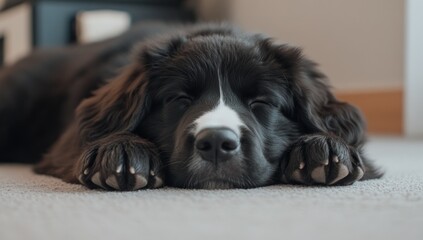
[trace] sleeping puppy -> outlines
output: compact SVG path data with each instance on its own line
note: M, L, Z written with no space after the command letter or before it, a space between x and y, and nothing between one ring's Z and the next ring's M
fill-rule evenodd
M359 112L355 107L337 100L330 91L325 78L313 62L303 56L300 49L283 44L279 46L263 35L245 33L227 25L172 26L156 24L138 25L122 36L102 42L53 50L37 52L16 64L0 71L0 157L2 161L33 162L42 159L35 167L36 172L55 176L72 183L80 183L90 188L102 188L108 190L134 190L160 187L164 185L185 188L250 188L279 183L291 183L309 185L349 185L359 180L378 178L382 175L363 154L362 149L365 139L365 125Z

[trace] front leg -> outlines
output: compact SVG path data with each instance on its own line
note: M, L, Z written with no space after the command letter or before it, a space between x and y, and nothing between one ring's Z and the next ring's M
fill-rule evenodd
M90 188L102 188L108 190L136 190L146 188L156 188L163 185L163 175L159 158L154 145L146 140L130 133L117 133L96 141L85 147L74 169L75 177L84 185Z
M292 145L290 149L284 157L281 165L282 169L282 181L286 183L296 183L308 185L349 185L362 178L364 174L365 167L357 150L347 145L341 138L332 136L317 134L301 136L298 141Z

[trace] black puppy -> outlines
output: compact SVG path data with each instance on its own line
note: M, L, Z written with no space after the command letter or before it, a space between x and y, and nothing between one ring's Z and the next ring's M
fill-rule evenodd
M362 149L365 139L365 125L359 111L351 105L337 101L330 91L323 74L316 69L316 65L302 55L300 49L284 45L276 45L269 38L256 34L248 34L226 25L198 25L181 27L152 24L137 26L122 36L103 42L35 53L13 66L0 70L0 157L1 161L32 162L42 159L35 168L38 173L53 175L68 182L81 183L91 188L100 187L109 190L133 190L159 187L163 185L190 188L251 188L280 182L313 185L348 185L358 180L377 178L382 176L363 155Z

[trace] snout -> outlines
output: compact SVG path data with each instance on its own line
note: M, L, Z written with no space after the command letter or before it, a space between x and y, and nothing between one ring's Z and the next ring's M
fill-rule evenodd
M202 158L203 160L215 163L216 164L227 161L234 157L240 150L240 139L238 135L232 130L228 128L208 128L201 131L196 135L195 140L195 146L196 150Z

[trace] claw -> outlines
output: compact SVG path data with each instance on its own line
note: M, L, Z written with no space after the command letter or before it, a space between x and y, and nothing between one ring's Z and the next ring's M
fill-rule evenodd
M157 188L163 186L163 180L159 177L155 177L154 189L155 188Z
M118 166L116 170L116 173L121 173L123 165L122 167L122 164Z
M334 156L333 160L335 163L339 163L339 159L338 156Z
M91 180L94 184L105 189L107 188L105 187L104 186L101 182L100 172L96 172L92 177Z
M336 178L329 183L330 185L334 184L340 180L346 177L347 175L348 177L349 172L348 168L343 164L341 164L340 163L339 168Z
M81 173L78 177L78 179L80 183L85 185L85 181L83 180L83 176Z
M325 169L322 165L321 167L316 167L311 173L311 177L315 182L320 183L325 183L326 181L326 174Z
M140 175L135 175L135 183L134 190L140 189L146 186L147 184L147 179Z
M116 176L112 175L113 176L109 176L106 180L106 184L115 189L118 190L120 189L118 182L116 178Z
M302 175L300 171L301 170L295 170L292 174L292 179L296 181L301 183L305 183L304 177Z
M364 176L364 172L362 168L358 167L357 170L358 171L357 176L357 180L359 180Z

